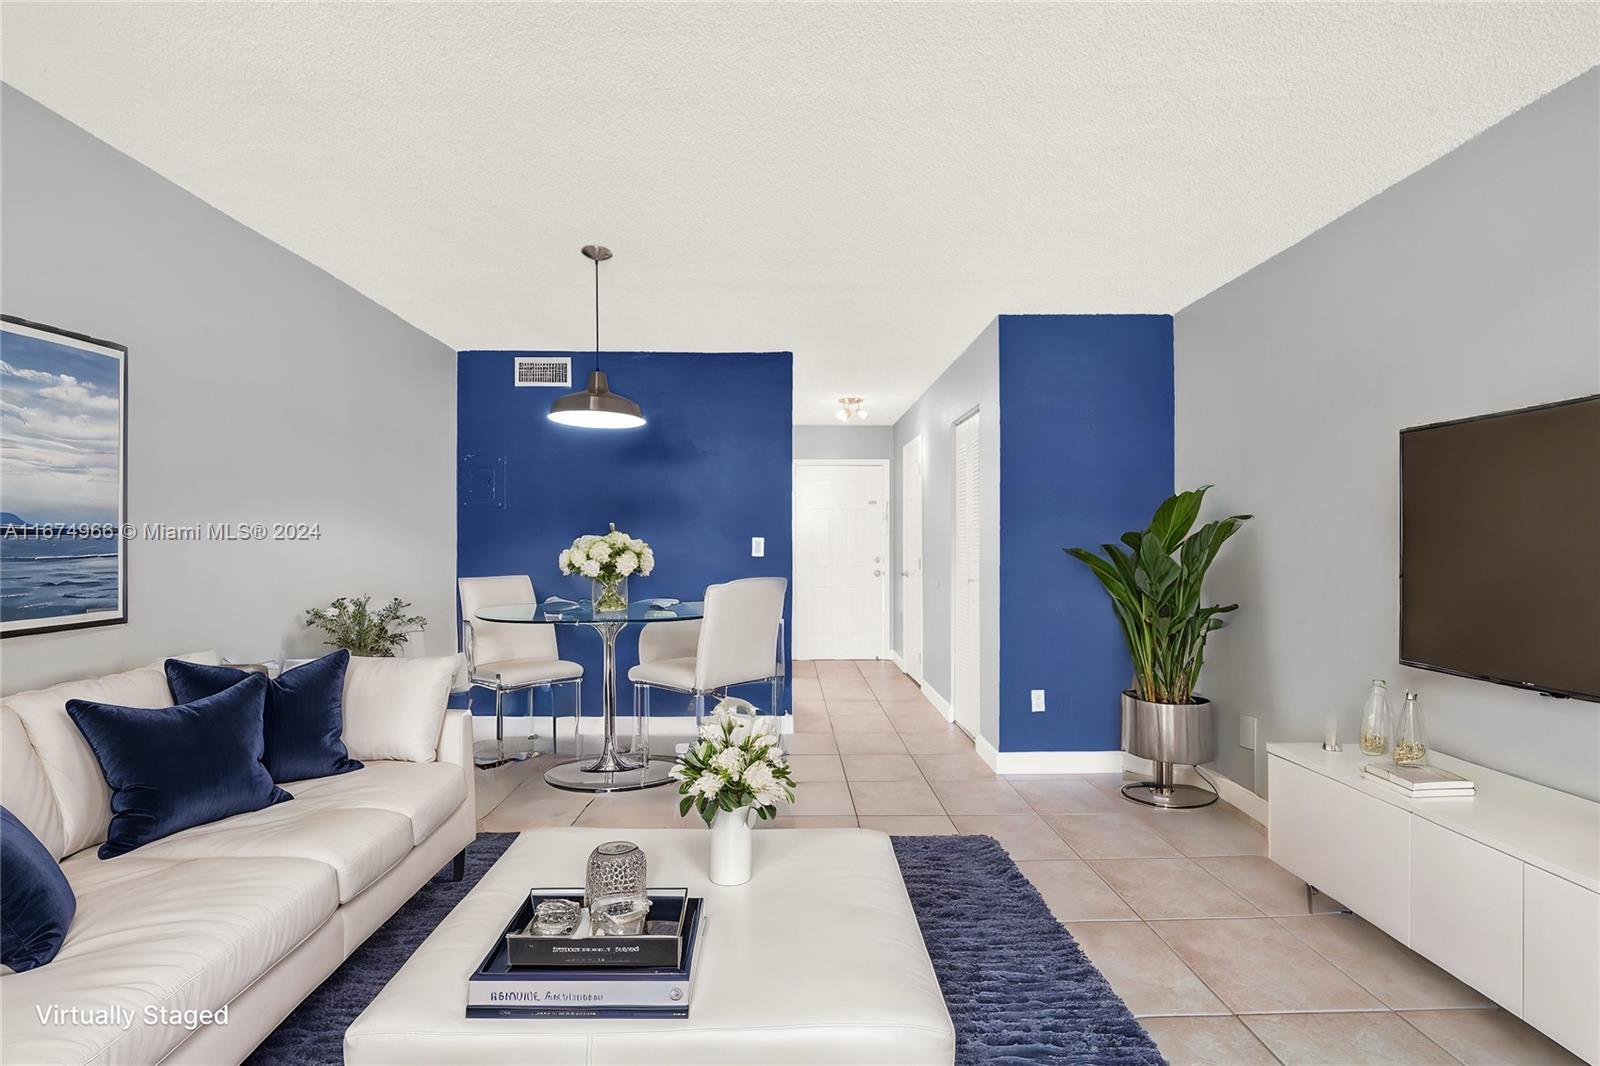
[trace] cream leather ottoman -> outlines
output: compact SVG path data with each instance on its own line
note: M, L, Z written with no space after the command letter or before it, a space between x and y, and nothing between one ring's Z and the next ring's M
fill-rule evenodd
M350 1027L345 1038L346 1066L419 1063L669 1064L932 1064L953 1062L954 1032L888 839L883 833L858 829L762 830L754 833L754 877L736 889L713 886L706 877L710 833L694 828L655 830L563 828L526 831L432 934ZM581 884L587 855L598 843L614 839L630 839L645 848L652 886L685 886L706 899L706 917L689 1018L673 1020L576 1020L466 1019L466 979L529 887Z

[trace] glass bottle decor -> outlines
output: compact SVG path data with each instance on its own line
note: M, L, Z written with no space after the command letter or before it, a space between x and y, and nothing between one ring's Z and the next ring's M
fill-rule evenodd
M1364 709L1359 736L1359 746L1362 753L1369 756L1381 756L1388 753L1390 740L1391 712L1388 700L1386 682L1382 679L1373 679Z
M1427 752L1423 719L1416 692L1408 690L1394 730L1392 760L1398 766L1418 766L1425 764Z

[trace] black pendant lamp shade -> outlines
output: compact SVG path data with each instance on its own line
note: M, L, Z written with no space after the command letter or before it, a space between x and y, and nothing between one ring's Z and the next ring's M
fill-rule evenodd
M599 264L612 256L610 250L602 246L590 245L582 248L582 254L595 263L595 304L596 368L590 373L586 389L565 394L553 402L547 416L553 422L582 428L605 429L628 429L643 426L646 422L639 404L609 390L606 374L599 369L599 299L598 276Z

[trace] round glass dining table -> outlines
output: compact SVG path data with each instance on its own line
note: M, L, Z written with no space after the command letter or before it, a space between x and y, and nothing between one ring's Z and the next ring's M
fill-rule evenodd
M599 632L603 644L602 691L603 729L602 747L596 759L581 758L554 766L545 773L546 782L560 789L588 792L610 792L638 790L667 784L675 760L619 751L616 726L617 678L616 637L627 625L701 620L704 603L642 600L630 603L625 611L596 612L591 602L551 599L546 602L495 606L478 611L476 619L500 623L581 626Z

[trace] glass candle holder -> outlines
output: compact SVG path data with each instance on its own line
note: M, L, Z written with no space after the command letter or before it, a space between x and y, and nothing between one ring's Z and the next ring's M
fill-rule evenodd
M620 898L647 899L647 862L645 854L639 846L630 841L611 841L599 845L590 855L587 866L585 902L591 909L591 922L595 901L604 898Z
M535 909L531 930L534 934L544 936L569 936L577 927L580 916L580 908L576 901L568 899L549 899L540 902Z
M597 936L634 936L644 932L649 908L649 899L643 896L606 896L597 898L590 906L591 934Z

